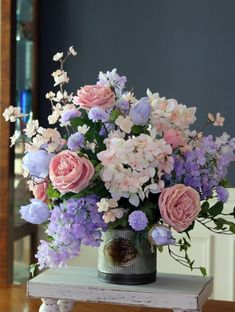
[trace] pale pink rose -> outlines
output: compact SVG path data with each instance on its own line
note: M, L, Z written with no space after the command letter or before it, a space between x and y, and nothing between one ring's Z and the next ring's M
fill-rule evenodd
M88 186L90 181L94 174L94 168L92 164L89 160L84 157L79 157L76 153L69 150L65 150L53 157L50 163L49 168L49 176L53 186L62 193L66 193L70 192L79 193L83 189Z
M201 209L199 193L194 189L189 186L187 186L180 184L175 185L164 189L160 195L158 203L161 215L164 222L169 225L173 227L176 231L181 232L188 228L197 217Z
M32 191L35 198L45 202L49 199L48 198L46 191L47 193L48 183L46 182L41 182L43 183L39 183L33 186Z
M173 149L174 149L180 146L184 146L185 145L185 141L180 131L175 129L168 129L164 134L164 138L167 143L171 145Z
M112 108L115 102L115 96L111 89L107 87L100 85L87 85L78 90L77 92L77 96L74 96L73 101L74 104L78 105L82 108L89 109L95 107L100 107L104 109Z

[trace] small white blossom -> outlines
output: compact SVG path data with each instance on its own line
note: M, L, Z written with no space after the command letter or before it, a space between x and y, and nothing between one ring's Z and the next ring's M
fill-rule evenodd
M25 114L22 114L21 112L21 108L19 107L9 106L9 107L5 109L3 113L3 117L4 117L6 121L15 122L17 118L21 118L29 115Z
M73 46L72 45L69 49L69 53L73 55L73 56L77 55L77 51L75 50Z
M61 111L62 107L61 104L57 103L54 107L53 105L53 110L52 114L48 116L48 120L49 124L55 124L57 122L61 115Z
M122 99L131 103L135 103L137 100L134 95L134 93L130 92L126 92L128 93L124 93L122 97Z
M30 191L34 191L33 190L35 184L33 180L29 180L26 182L28 186Z
M105 223L108 223L113 222L117 219L121 219L123 217L124 213L124 209L120 208L114 208L116 209L111 209L108 211L104 213L103 218Z
M11 141L10 147L14 146L17 140L17 138L15 134L14 135L10 137L10 141Z
M85 135L89 130L91 128L89 127L85 124L82 126L78 126L77 129L79 133L80 131L80 133Z
M29 121L27 124L25 129L23 130L28 138L30 138L36 134L36 130L38 129L39 125L39 124L38 120L31 120L33 121Z
M47 98L45 99L53 99L53 98L55 95L55 93L51 91L47 93L46 93L45 97Z
M109 205L109 204L106 198L103 198L99 201L101 202L97 202L98 210L98 212L104 212L108 211Z
M57 70L51 74L53 77L57 77L61 75L62 73L63 72L59 69Z
M69 81L69 77L67 76L67 72L63 71L60 71L59 69L60 74L58 74L58 70L56 75L55 73L54 77L53 75L55 83L54 86L60 85L61 84L68 83Z
M53 57L53 60L56 61L62 60L61 59L63 56L63 52L59 53L61 52L56 53Z
M86 146L87 149L90 149L94 154L95 150L97 144L95 142L91 142L91 143L87 141Z
M67 102L71 102L73 98L73 94L72 93L70 94L67 93L67 91L64 91L62 94L61 91L58 91L56 95L56 97L54 93L53 101L58 102L59 102L63 99L67 101Z
M119 126L122 131L124 131L124 132L129 134L131 131L132 126L134 125L129 116L125 117L124 117L120 115L119 115L117 119L115 120L115 124Z

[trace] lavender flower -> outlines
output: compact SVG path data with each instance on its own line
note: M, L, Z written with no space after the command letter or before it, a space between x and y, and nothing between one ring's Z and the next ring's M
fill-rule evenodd
M50 223L46 232L53 240L49 243L42 241L37 253L38 263L41 269L45 267L51 267L65 264L66 260L78 255L80 251L81 244L99 247L101 240L101 230L105 230L107 226L102 219L103 213L98 212L96 203L100 200L95 194L83 197L77 199L71 198L59 206L55 206L51 213Z
M148 220L145 213L141 211L133 211L129 216L128 221L130 226L136 231L141 231L145 229L148 223Z
M43 179L47 177L49 172L49 165L51 160L54 155L43 150L37 150L39 151L29 152L23 157L23 169L29 171L30 175L34 177L40 178L44 178Z
M88 114L88 118L94 122L100 121L104 122L107 122L109 118L109 115L103 108L99 107L95 107L91 108Z
M130 105L129 101L123 100L122 98L118 100L116 104L116 107L125 115L127 115L129 113Z
M79 132L77 132L73 134L68 138L67 144L68 148L73 151L78 151L84 143L84 135Z
M31 223L36 224L40 224L48 220L50 215L49 209L47 205L43 202L41 200L35 199L31 199L31 204L25 206L21 206L20 212L21 214L21 218Z
M201 200L205 199L213 195L213 190L218 189L217 194L220 201L226 201L228 196L226 191L220 186L220 182L225 179L230 162L234 160L235 143L234 139L232 139L226 134L224 134L220 137L215 139L210 135L201 139L198 146L191 151L189 151L181 155L174 155L174 164L175 174L174 179L171 175L165 178L171 183L181 183L194 188L201 194Z
M171 231L168 227L164 226L157 226L152 230L151 235L151 237L153 241L157 246L166 245L175 244L175 240L172 236L172 232Z
M70 110L68 110L63 112L59 121L61 122L61 126L66 126L70 124L70 120L74 118L79 117L81 114L78 110L74 109Z
M114 89L117 96L120 97L123 89L124 89L127 80L126 76L119 76L116 69L113 69L111 72L107 71L106 73L100 72L98 77L98 81L97 84L109 87L112 86Z
M129 114L132 120L135 125L139 125L143 126L147 123L150 116L151 110L151 106L148 98L146 97L144 97L142 98L134 104L133 105L130 111L130 114Z
M216 187L216 189L218 200L224 203L228 200L229 196L229 194L228 190L221 186L217 186L219 187Z

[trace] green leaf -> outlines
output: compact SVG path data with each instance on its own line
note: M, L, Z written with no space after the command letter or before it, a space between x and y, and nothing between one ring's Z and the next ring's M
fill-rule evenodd
M140 126L134 125L131 130L134 135L138 135L142 133L148 134L149 132L146 126Z
M201 267L199 268L201 272L204 277L207 276L207 272L205 267Z
M109 118L111 121L115 121L120 114L121 116L121 112L119 110L115 109L111 112L111 113L109 117Z
M231 232L235 234L235 224L234 223L229 225L231 226L229 228Z
M156 246L158 251L161 253L163 252L163 246Z
M187 235L190 239L188 232L192 230L194 228L195 222L194 220L192 223L184 232L186 232Z
M226 180L225 179L223 180L218 184L221 186L226 187L224 188L230 187L230 183Z
M49 184L48 188L47 189L47 194L50 199L56 199L60 198L61 195L60 192L53 188L53 186Z
M221 214L221 213L223 210L223 203L221 202L217 202L216 204L212 206L209 210L209 214L213 217L215 217L220 214Z
M201 207L202 210L206 212L208 212L208 211L210 207L210 205L208 201L207 201L203 202L203 203Z
M235 219L235 206L233 209L233 213L232 214L234 217Z

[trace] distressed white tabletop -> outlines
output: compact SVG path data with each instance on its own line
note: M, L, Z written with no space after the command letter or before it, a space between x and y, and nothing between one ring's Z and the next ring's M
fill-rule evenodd
M158 273L156 282L150 284L134 286L117 285L100 282L97 277L97 269L88 267L71 267L67 268L50 269L40 274L28 282L27 293L28 297L35 297L44 298L44 302L39 311L70 311L75 301L97 302L127 305L135 305L139 306L150 307L174 309L174 311L199 311L212 292L212 277L206 277Z

